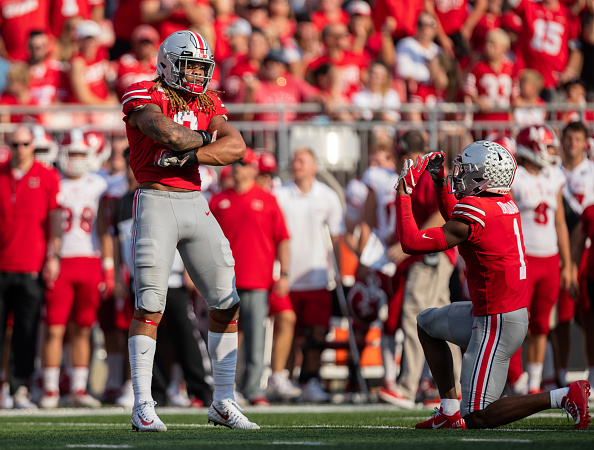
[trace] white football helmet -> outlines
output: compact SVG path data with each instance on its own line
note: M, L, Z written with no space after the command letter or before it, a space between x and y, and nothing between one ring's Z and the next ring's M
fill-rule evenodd
M184 30L173 33L165 39L159 47L157 59L157 72L169 86L175 89L179 89L189 93L194 96L205 93L213 74L215 65L214 58L209 45L206 41L200 34L187 30ZM205 64L205 71L204 76L186 74L188 62L197 62ZM188 81L187 76L194 81Z
M454 167L451 175L449 176L451 192L459 199L468 196L473 196L483 192L487 192L499 194L505 194L509 192L516 172L517 166L515 159L508 150L499 144L489 141L477 141L467 146L453 161Z
M35 146L34 155L36 159L48 165L51 165L57 161L59 148L57 143L46 131L42 125L33 125L31 131L32 131L34 146Z
M97 142L94 142L95 147L89 142L89 138L94 139L94 133L89 136L80 128L76 128L66 132L60 143L59 153L57 163L60 170L63 174L69 177L79 177L85 173L98 170L100 164L96 156L97 146Z
M521 130L516 138L517 144L516 157L526 159L540 167L544 167L550 164L560 165L561 159L558 155L549 153L549 147L559 149L560 143L553 129L547 124L542 125L537 125L525 128Z

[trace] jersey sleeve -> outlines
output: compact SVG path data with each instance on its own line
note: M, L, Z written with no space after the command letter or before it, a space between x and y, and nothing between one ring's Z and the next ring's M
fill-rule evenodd
M227 110L225 106L220 98L215 92L209 91L206 95L210 96L213 102L214 106L214 113L211 118L220 115L224 117L226 121L227 119Z
M122 97L122 105L124 116L124 122L128 120L130 113L147 105L148 104L154 103L152 94L149 90L149 86L145 83L141 82L142 83L134 83L130 85Z
M484 229L486 221L486 213L481 204L474 197L467 197L460 200L454 207L452 214L452 218L467 223L471 229L471 233L468 240L472 242L478 238Z

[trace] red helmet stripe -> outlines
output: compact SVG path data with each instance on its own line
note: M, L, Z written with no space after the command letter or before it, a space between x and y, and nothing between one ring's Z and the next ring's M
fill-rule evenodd
M197 40L199 45L197 46L201 49L205 49L206 48L206 44L202 36L195 32L192 32L195 36Z

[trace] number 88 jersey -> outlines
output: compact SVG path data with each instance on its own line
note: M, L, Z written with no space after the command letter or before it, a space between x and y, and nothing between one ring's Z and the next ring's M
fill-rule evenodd
M75 179L63 178L61 184L62 227L63 231L61 254L62 258L75 257L96 257L100 255L98 239L95 230L95 224L97 216L99 201L107 188L107 181L96 173L86 173Z
M520 211L524 235L524 239L527 255L542 257L552 256L558 253L557 234L555 224L555 216L558 206L558 196L565 183L565 176L559 167L551 165L545 167L536 175L531 174L523 166L518 166L511 193Z

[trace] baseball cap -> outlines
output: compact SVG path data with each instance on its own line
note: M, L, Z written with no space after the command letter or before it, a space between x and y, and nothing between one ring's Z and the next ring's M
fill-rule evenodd
M284 52L285 51L279 50L270 50L264 59L264 61L270 60L282 63L286 65L288 64L288 61Z
M256 154L253 149L252 149L248 147L247 146L245 155L243 159L237 161L235 162L243 166L250 165L256 168L258 167L258 158Z
M250 36L252 32L252 28L249 22L242 18L238 18L230 24L226 30L226 34L229 36Z
M348 5L346 9L347 12L352 15L371 16L371 9L370 5L366 2L361 0L355 0Z
M277 172L277 162L275 156L271 153L267 151L263 150L263 151L259 152L258 164L259 172L264 174L265 173Z
M155 43L159 43L160 39L159 34L156 29L151 26L146 24L143 24L136 27L133 31L131 37L131 42L138 42L146 40Z
M76 34L79 39L82 39L90 37L99 37L102 33L100 25L96 22L92 20L83 20L77 25L76 30Z
M518 34L522 31L522 20L520 16L512 11L508 11L503 13L501 17L501 28L508 31L514 32Z

